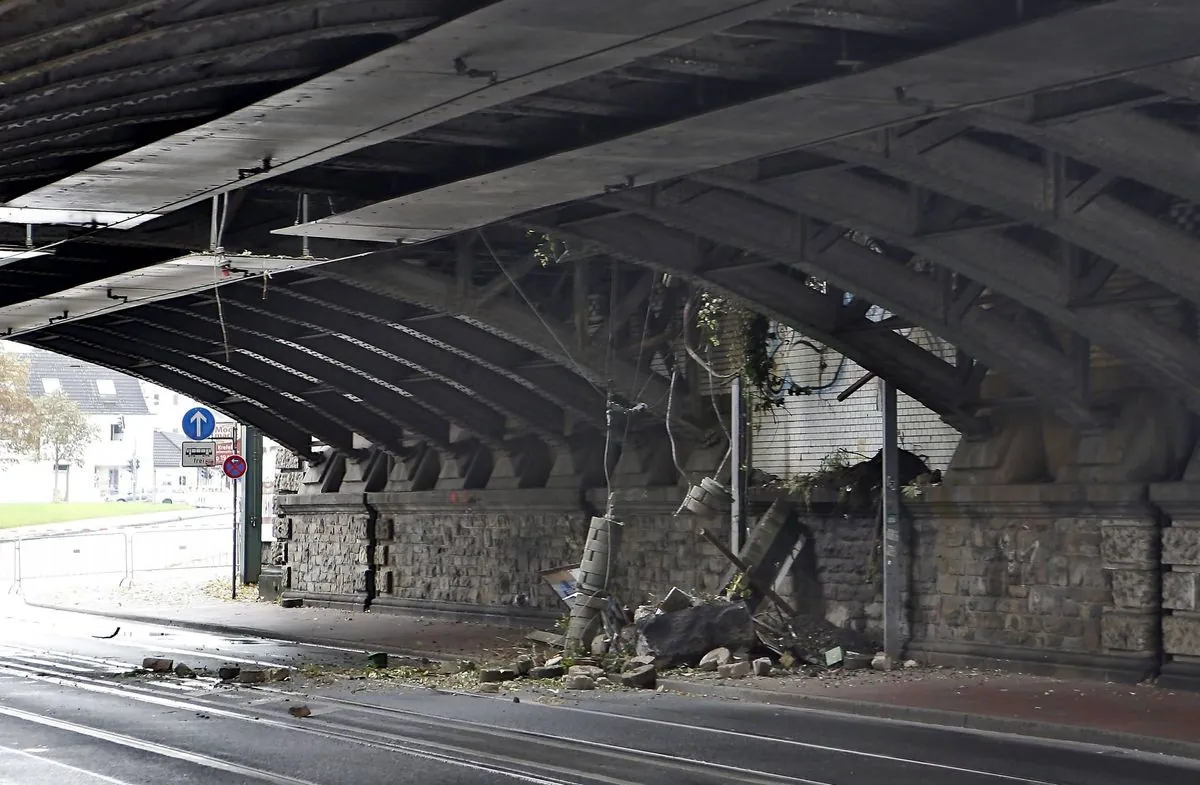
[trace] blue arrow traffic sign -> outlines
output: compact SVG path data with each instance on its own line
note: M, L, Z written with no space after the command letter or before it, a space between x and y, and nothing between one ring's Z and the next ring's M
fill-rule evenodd
M191 439L201 441L209 439L213 434L216 423L215 418L212 412L202 407L196 407L189 410L184 414L182 425L184 433Z

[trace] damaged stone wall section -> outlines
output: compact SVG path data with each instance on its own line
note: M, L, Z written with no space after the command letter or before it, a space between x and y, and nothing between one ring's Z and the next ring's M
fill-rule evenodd
M374 607L500 612L510 615L560 616L567 608L541 578L540 572L578 562L590 516L581 506L577 490L438 491L344 495L299 494L283 500L275 534L285 553L285 595L315 604L371 602ZM720 592L727 564L721 556L694 534L694 520L673 514L679 502L676 489L629 490L617 507L625 524L620 558L614 563L609 589L624 604L634 606L679 585L701 595ZM361 581L373 576L370 593ZM596 491L593 503L602 502L603 491Z

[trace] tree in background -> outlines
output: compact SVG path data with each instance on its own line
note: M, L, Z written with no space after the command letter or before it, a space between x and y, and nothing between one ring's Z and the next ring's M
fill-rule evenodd
M87 448L98 436L97 430L75 402L65 394L59 391L35 401L34 416L38 440L37 448L29 454L37 460L48 458L53 461L54 481L54 501L65 500L66 493L60 499L59 482L59 467L65 465L68 472L67 494L69 491L69 465L83 466Z
M19 354L0 351L0 454L17 455L27 455L36 453L41 445L36 401L29 391L29 368L27 360Z

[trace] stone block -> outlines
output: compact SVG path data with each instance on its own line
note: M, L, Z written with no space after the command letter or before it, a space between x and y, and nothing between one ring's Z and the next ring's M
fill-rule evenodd
M292 538L293 534L293 524L291 518L281 517L276 517L272 525L273 539L278 540L288 540Z
M1188 566L1200 566L1200 528L1190 527L1171 526L1163 530L1162 560L1165 564Z
M1154 614L1108 609L1104 614L1101 625L1101 644L1106 650L1135 652L1148 652L1154 650L1157 624Z
M1192 614L1174 613L1163 618L1163 642L1165 651L1174 655L1200 657L1200 615Z
M1155 546L1159 531L1152 526L1110 524L1102 527L1101 553L1105 566L1110 568L1127 565L1153 565L1156 561L1156 550Z
M1120 608L1143 609L1152 609L1157 607L1160 594L1160 583L1157 573L1147 570L1120 569L1111 571L1113 603Z
M1184 611L1200 611L1200 572L1182 572L1172 571L1164 573L1162 579L1163 607L1168 609Z

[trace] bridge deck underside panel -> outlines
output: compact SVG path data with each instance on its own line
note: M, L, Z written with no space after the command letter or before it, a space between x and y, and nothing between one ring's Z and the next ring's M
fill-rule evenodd
M1125 385L1164 389L1200 413L1200 347L1196 344L1200 243L1200 7L1178 0L1059 4L1028 1L1019 20L1012 2L701 2L659 9L638 4L576 13L548 3L535 23L513 22L510 3L345 3L335 14L315 0L290 5L321 11L315 28L285 13L256 31L242 29L259 8L230 3L220 18L172 4L140 23L99 1L95 17L10 16L27 26L53 21L81 33L75 45L46 34L0 50L0 195L10 223L0 223L0 318L26 342L118 368L197 397L307 453L312 439L345 453L364 440L400 457L428 447L462 466L473 449L499 456L579 451L578 442L605 430L607 399L648 410L630 430L656 434L669 412L684 438L707 444L721 433L709 405L696 406L697 378L669 384L680 358L684 303L709 290L800 329L896 385L963 431L984 430L988 413L1005 401L1036 402L1071 423L1094 424L1104 403L1094 391L1096 353L1122 364ZM214 275L135 303L137 285L200 251ZM161 217L114 227L60 220L27 227L13 220L22 208ZM275 272L239 281L238 259L279 259ZM915 325L957 348L940 354L905 337ZM166 35L193 32L195 51L171 52Z

